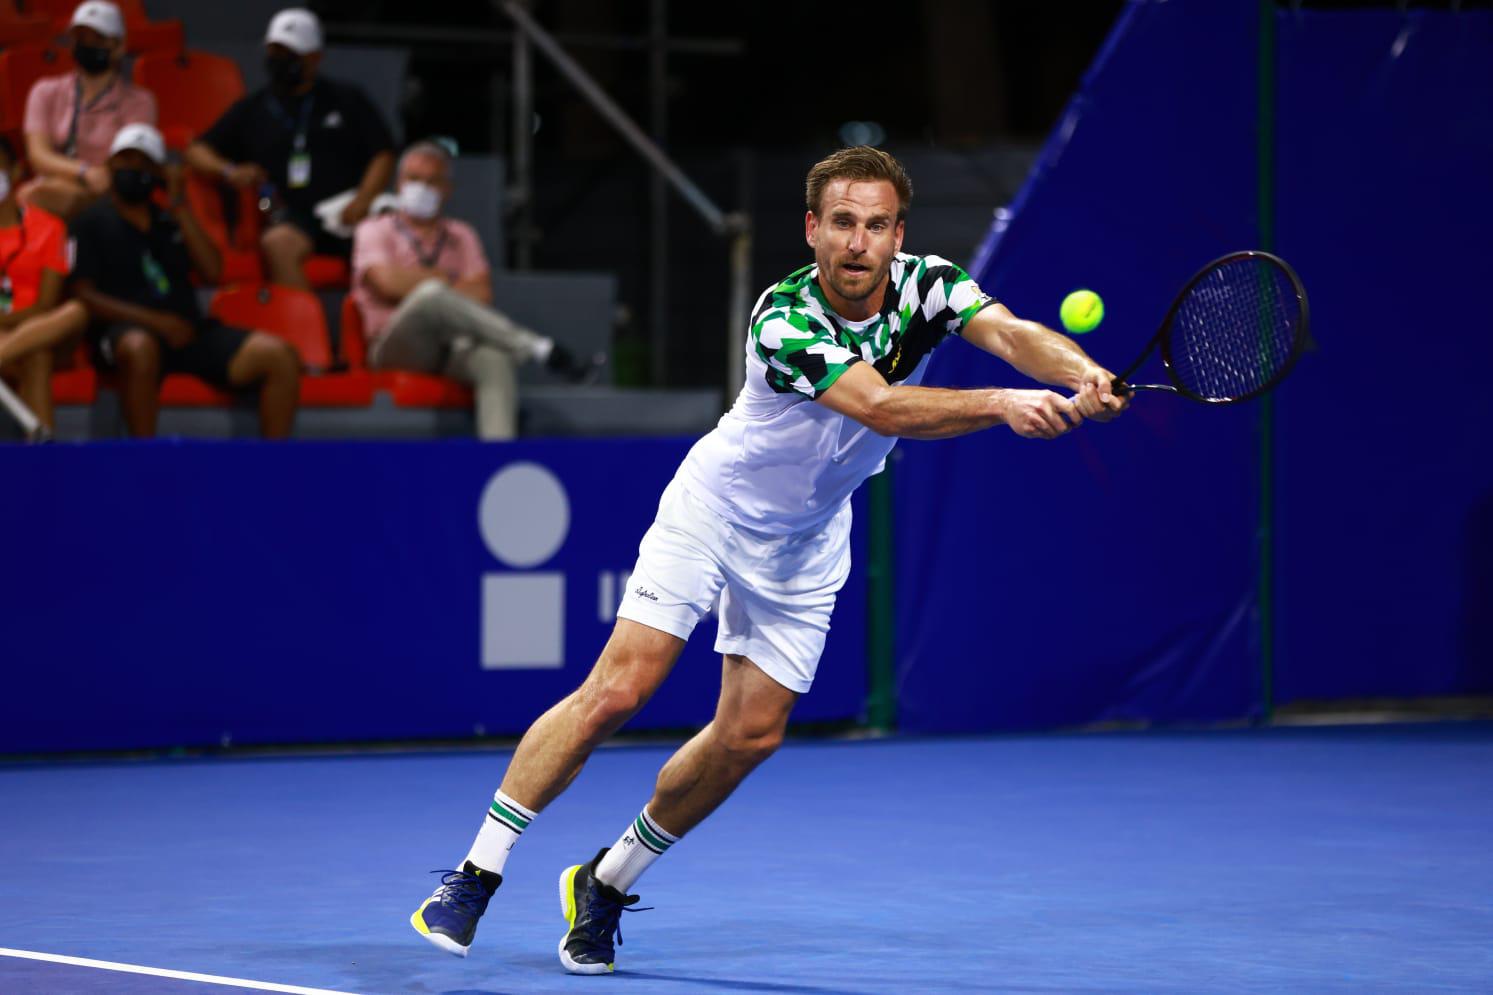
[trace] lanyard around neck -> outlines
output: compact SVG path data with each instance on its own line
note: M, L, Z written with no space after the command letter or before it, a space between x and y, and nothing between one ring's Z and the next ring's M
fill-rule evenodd
M297 150L304 150L312 114L313 94L310 90L302 97L298 115L299 121L293 120L273 93L267 94L268 103L273 116L294 135L294 145Z
M428 253L423 249L423 244L415 233L409 229L399 217L395 215L394 222L396 227L413 249L421 266L427 269L434 268L444 250L447 241L448 231L444 224L440 225L439 234L433 250Z
M75 157L81 116L84 111L93 109L114 87L118 76L113 78L85 105L83 101L83 82L80 74L75 79L75 97L72 116L63 154L69 157Z

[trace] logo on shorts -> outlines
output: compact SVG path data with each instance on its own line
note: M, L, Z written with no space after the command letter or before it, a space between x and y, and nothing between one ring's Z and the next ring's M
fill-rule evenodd
M656 602L659 600L657 595L653 592L647 590L641 586L638 586L633 593L637 596Z

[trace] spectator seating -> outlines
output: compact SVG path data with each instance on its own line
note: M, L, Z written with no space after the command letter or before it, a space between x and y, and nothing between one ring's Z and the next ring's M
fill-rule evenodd
M86 345L80 342L72 353L70 365L54 372L51 383L54 402L58 405L91 405L97 397L98 377L91 364Z
M74 65L70 50L46 44L28 44L9 47L0 52L0 132L17 135L22 131L27 98L32 86L38 79L71 71Z
M125 20L126 36L126 50L133 55L153 51L181 51L184 43L184 30L181 20L150 21L141 0L112 0L118 5ZM72 15L81 0L27 0L27 11L50 18L57 34L61 34L67 31Z
M469 409L474 402L470 387L445 377L408 371L373 371L370 377L375 388L388 394L396 407L410 408ZM343 357L351 369L366 369L366 342L361 315L352 296L343 300L340 323L340 335Z
M50 18L40 15L22 11L15 0L0 0L0 47L8 47L20 44L44 44L52 40L55 32Z
M313 293L267 284L226 288L215 293L210 306L210 313L226 324L240 328L261 330L286 340L295 348L305 369L301 382L301 404L305 407L366 407L373 402L373 381L366 368L335 370L324 312L318 298Z
M185 128L194 136L202 134L237 100L246 93L243 78L234 60L202 51L184 50L178 52L158 51L147 52L134 61L133 82L155 94L162 131L175 127Z

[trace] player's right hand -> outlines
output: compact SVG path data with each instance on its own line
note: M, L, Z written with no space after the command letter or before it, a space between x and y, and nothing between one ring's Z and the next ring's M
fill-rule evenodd
M1083 416L1067 398L1048 390L1005 390L1004 395L1004 421L1011 430L1021 437L1051 439L1062 435L1083 422Z

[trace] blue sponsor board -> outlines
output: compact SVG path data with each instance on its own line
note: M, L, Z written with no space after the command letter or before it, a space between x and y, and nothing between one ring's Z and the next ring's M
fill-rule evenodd
M0 704L0 753L513 735L581 681L604 643L656 502L691 439L413 443L117 443L0 450L0 520L11 524L0 588L0 656L6 677ZM859 566L841 595L819 680L794 713L798 721L855 719L865 696L865 588ZM629 728L678 729L708 722L720 685L714 621L706 618L664 686Z

